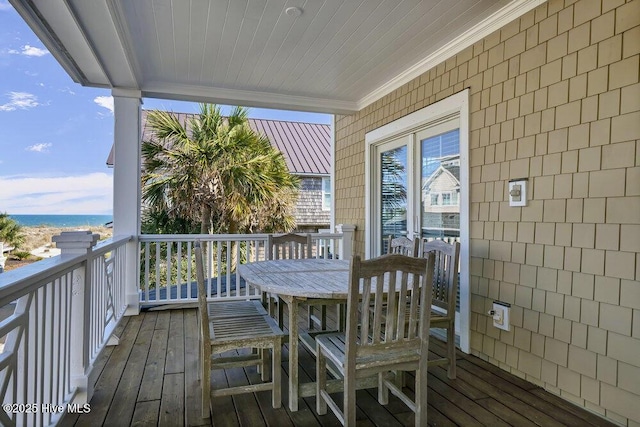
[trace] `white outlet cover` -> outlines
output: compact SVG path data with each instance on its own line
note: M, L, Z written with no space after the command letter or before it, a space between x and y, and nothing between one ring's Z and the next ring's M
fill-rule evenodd
M510 331L510 307L499 303L493 302L493 310L498 316L494 315L493 326L499 329L505 330L506 331ZM500 323L496 321L496 317L500 317L500 313L503 321Z

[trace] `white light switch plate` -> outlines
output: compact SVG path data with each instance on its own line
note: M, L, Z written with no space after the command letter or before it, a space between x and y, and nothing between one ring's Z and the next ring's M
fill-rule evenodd
M510 181L508 189L509 197L509 206L527 206L527 180L519 180L517 181ZM520 196L512 196L511 193L515 189L520 189Z

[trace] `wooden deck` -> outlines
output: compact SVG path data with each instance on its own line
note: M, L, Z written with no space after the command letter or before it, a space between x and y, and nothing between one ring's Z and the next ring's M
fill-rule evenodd
M137 316L124 318L119 328L120 344L106 349L98 361L95 371L95 389L89 414L68 415L61 425L94 426L171 426L194 425L237 426L332 426L340 424L333 415L318 416L315 412L315 398L301 399L299 412L290 413L286 407L287 385L287 350L283 350L283 407L272 410L270 392L264 392L221 398L215 400L215 412L212 420L200 419L197 367L198 348L196 311L192 308L145 312ZM429 374L429 424L441 426L508 426L606 426L612 424L478 358L459 353L458 376L456 380L448 380L444 366L431 368ZM359 391L357 397L359 426L392 426L413 425L413 413L401 402L392 396L387 406L377 404L376 389ZM239 369L216 372L214 379L236 385L260 381L255 368ZM300 381L309 381L315 377L315 360L301 345L300 358ZM445 348L441 341L431 338L430 349L434 356L444 354Z

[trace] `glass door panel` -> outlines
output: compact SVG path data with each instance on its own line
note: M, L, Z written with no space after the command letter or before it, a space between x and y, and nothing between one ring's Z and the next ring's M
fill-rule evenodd
M419 135L421 157L420 162L421 175L420 182L420 234L422 238L441 239L450 242L460 238L460 153L459 130L455 129L438 135L423 138Z
M404 145L393 149L381 152L379 160L380 164L380 228L381 232L380 241L381 253L387 253L387 240L390 235L395 237L407 235L407 197L408 193L407 182L407 146Z
M424 134L418 134L421 155L420 160L421 171L420 186L420 236L429 240L442 240L451 243L456 241L460 243L460 152L459 129L454 129L431 137ZM460 295L460 288L459 286L456 304L456 324L459 329Z

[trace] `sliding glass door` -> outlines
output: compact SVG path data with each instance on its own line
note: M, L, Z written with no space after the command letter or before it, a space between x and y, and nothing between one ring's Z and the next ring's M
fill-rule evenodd
M372 246L372 255L380 255L386 253L388 236L397 237L440 239L448 241L460 240L460 203L461 199L460 166L460 149L458 119L451 119L391 141L382 143L373 147L375 179L371 186L376 189L375 200L375 223L377 230Z
M367 189L366 218L367 237L365 255L370 258L386 253L388 237L406 236L411 239L441 240L461 243L459 312L456 327L461 349L467 352L469 347L469 241L468 134L468 92L464 91L440 102L368 133L365 138L367 150L366 161L366 185Z

